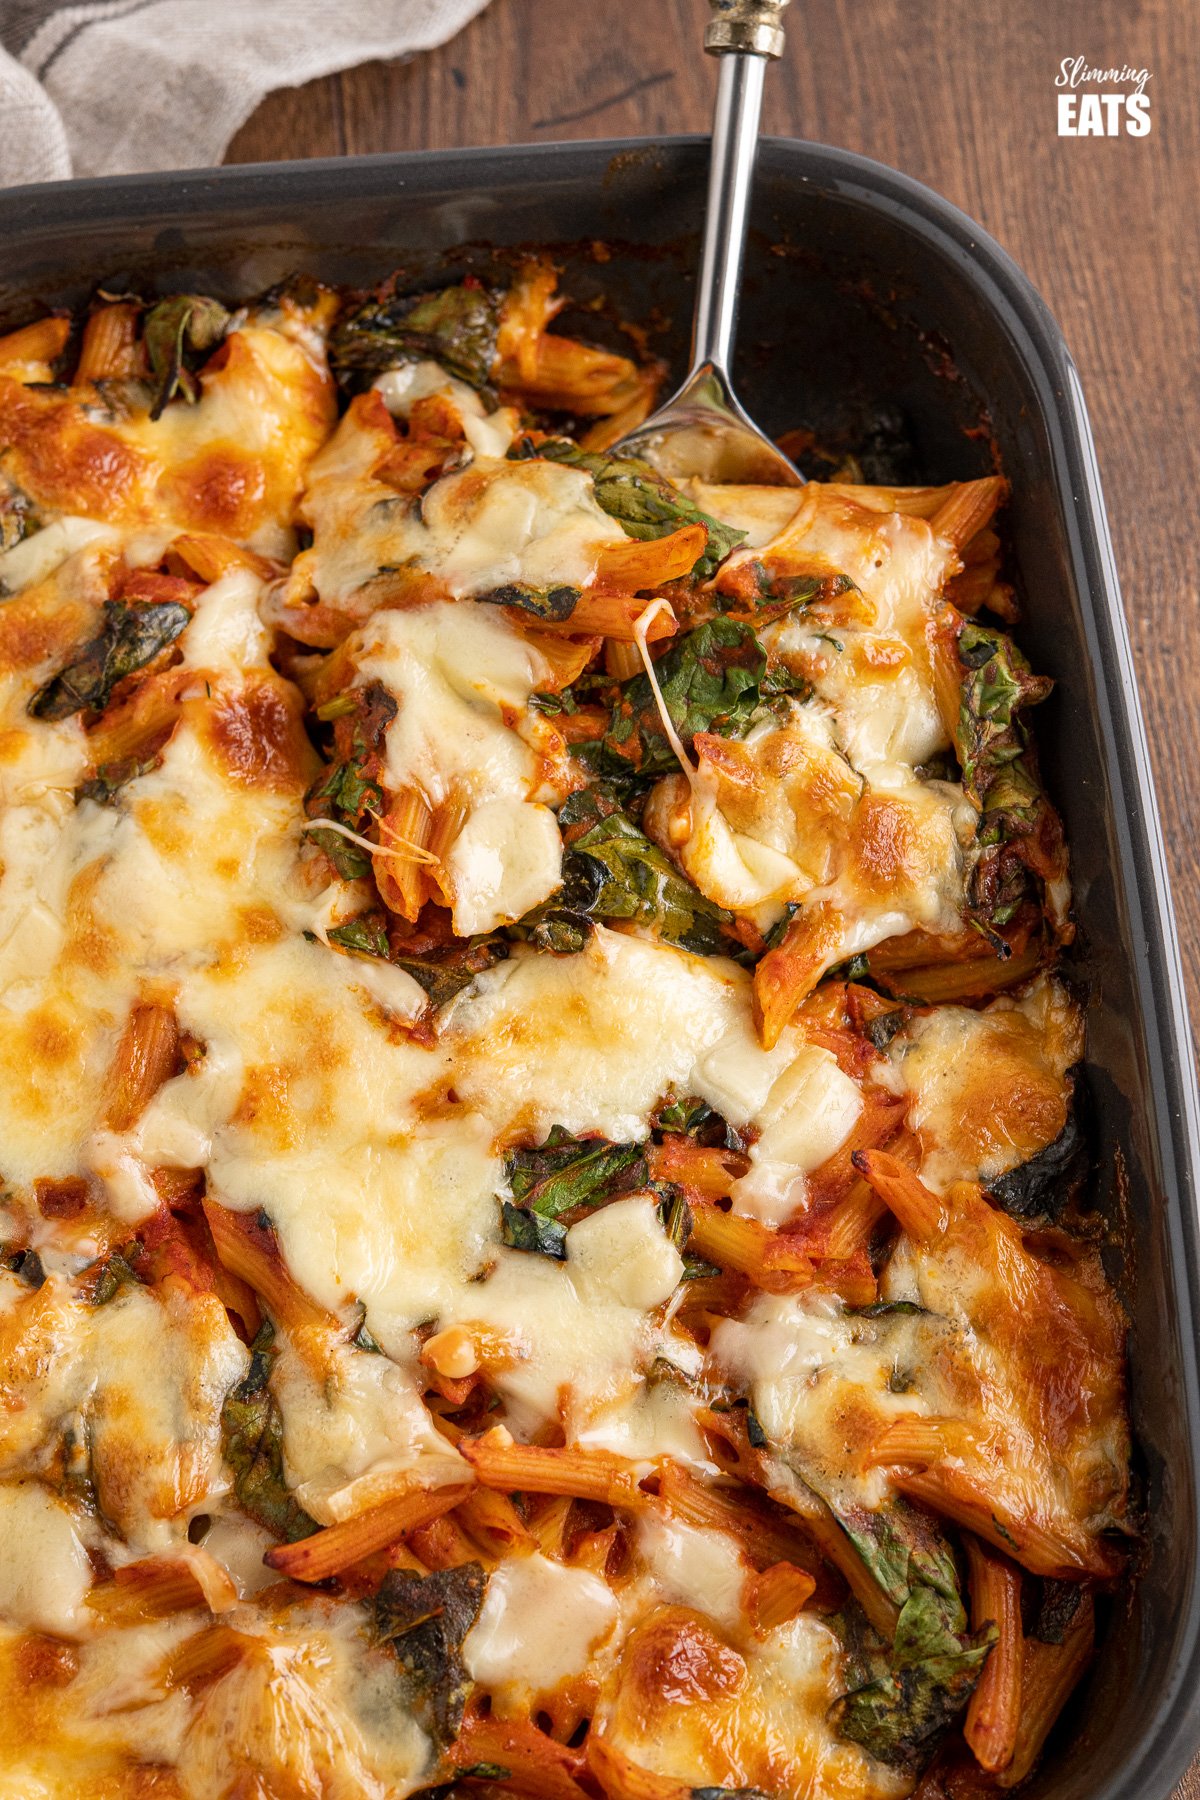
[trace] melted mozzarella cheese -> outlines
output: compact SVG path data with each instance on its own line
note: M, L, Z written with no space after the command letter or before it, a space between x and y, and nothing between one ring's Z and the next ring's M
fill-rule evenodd
M748 977L730 963L692 955L599 927L581 955L559 958L521 953L487 971L455 1004L443 1039L456 1050L455 1091L466 1102L490 1113L497 1107L510 1124L524 1126L540 1141L557 1122L573 1132L598 1131L617 1141L645 1137L650 1110L669 1089L702 1097L737 1125L748 1124L798 1050L792 1033L768 1053L758 1047L750 1018Z
M29 1629L69 1637L86 1627L88 1616L83 1604L93 1578L87 1551L71 1511L36 1481L0 1484L0 1540L9 1550L0 1560L0 1611L6 1619Z
M177 1766L185 1800L225 1800L231 1767L257 1770L268 1790L306 1794L340 1793L401 1800L423 1781L431 1760L431 1747L408 1707L401 1674L390 1648L368 1646L365 1615L353 1604L322 1608L313 1603L292 1608L283 1618L262 1618L247 1607L228 1615L228 1623L249 1639L238 1664L204 1689L194 1709L179 1752Z
M615 1681L609 1683L592 1728L639 1768L677 1784L759 1789L814 1800L840 1800L849 1793L867 1800L896 1800L911 1788L911 1777L874 1761L855 1746L838 1740L827 1714L841 1687L841 1647L832 1629L811 1614L804 1614L744 1651L719 1636L699 1614L677 1607L655 1613L629 1637Z
M1070 1100L1069 1070L1081 1059L1083 1043L1082 1018L1066 991L1054 980L1041 977L1020 1002L1003 996L981 1012L949 1005L919 1016L893 1042L889 1054L905 1091L911 1096L908 1120L923 1145L922 1178L939 1191L956 1179L991 1181L1052 1143L1066 1124Z
M468 1328L484 1326L507 1346L503 1364L491 1376L517 1428L530 1435L547 1423L561 1422L571 1440L593 1427L612 1429L637 1401L654 1358L664 1351L670 1361L671 1335L651 1314L670 1297L682 1273L682 1258L664 1236L651 1199L631 1195L574 1224L567 1233L565 1262L502 1249L488 1278L467 1288L457 1299L454 1319Z
M298 1353L281 1332L277 1340L281 1350L272 1370L271 1386L284 1420L284 1454L288 1481L304 1508L321 1522L330 1523L360 1511L396 1488L397 1475L412 1476L415 1485L436 1487L464 1477L464 1465L433 1425L413 1379L385 1356L335 1342L322 1346L317 1357L313 1345Z
M491 1577L479 1616L463 1644L463 1658L471 1678L494 1695L505 1711L521 1712L540 1696L549 1694L563 1681L586 1670L617 1624L618 1605L609 1587L589 1571L560 1565L536 1553L503 1562Z
M583 589L594 579L603 548L628 542L621 528L598 506L588 474L540 458L513 462L483 447L492 441L498 449L497 421L474 417L470 408L458 407L465 434L476 443L473 461L434 482L418 499L400 493L377 475L395 446L395 434L375 394L356 401L310 470L303 512L315 531L312 550L298 559L288 593L310 584L322 601L361 617L370 607L369 585L399 572L433 578L440 592L456 597L479 596L516 583L539 589L567 586ZM388 402L404 403L394 385L382 391Z
M216 1297L169 1292L161 1300L145 1288L125 1285L109 1303L97 1307L75 1298L53 1277L36 1293L10 1297L7 1323L14 1335L5 1382L8 1395L5 1428L0 1435L0 1466L8 1472L49 1462L64 1442L85 1448L102 1515L133 1545L145 1550L162 1549L182 1536L191 1515L222 1497L230 1483L220 1455L220 1408L226 1392L245 1374L248 1358Z
M866 1455L896 1417L929 1410L927 1401L907 1388L910 1373L925 1361L926 1323L917 1316L872 1321L848 1314L837 1295L808 1293L790 1297L758 1296L742 1319L721 1322L713 1332L710 1352L716 1365L749 1390L754 1409L776 1453L831 1502L846 1501L877 1507L890 1490L886 1470L866 1467Z
M529 708L530 695L553 681L548 663L496 608L438 603L413 611L378 614L358 639L355 655L361 682L380 681L399 704L386 736L388 783L397 792L416 787L433 808L451 801L467 813L444 864L455 931L464 936L513 921L548 897L560 884L562 847L556 820L544 801L562 798L566 788L547 779L548 765L534 748L547 732Z
M270 555L289 555L294 547L292 526L304 469L333 424L333 386L323 359L286 331L249 321L232 330L200 376L200 397L195 405L171 404L154 420L147 411L113 412L86 392L26 388L0 375L0 402L11 474L44 512L83 516L128 528L161 527L222 533Z
M663 1601L689 1606L708 1615L729 1631L737 1630L744 1620L743 1589L752 1570L735 1538L715 1528L699 1529L656 1509L648 1509L637 1515L635 1544Z
M504 406L488 413L478 394L463 382L450 376L439 364L430 359L412 363L406 363L381 375L374 384L392 415L407 419L416 401L436 395L447 400L457 415L465 439L475 453L482 457L503 458L510 448L519 425L516 409Z

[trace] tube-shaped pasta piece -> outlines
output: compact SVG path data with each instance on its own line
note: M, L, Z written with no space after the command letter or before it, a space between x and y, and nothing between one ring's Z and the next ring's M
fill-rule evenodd
M191 1689L213 1680L226 1673L258 1646L262 1645L262 1640L224 1625L213 1625L188 1638L165 1659L160 1671L160 1680L165 1687Z
M533 382L537 374L539 342L556 313L561 310L565 300L555 297L558 273L545 262L531 261L522 265L502 301L496 336L496 361L515 383Z
M428 870L432 858L428 848L433 826L433 816L424 798L416 788L406 788L390 797L387 810L378 821L379 854L372 857L372 866L380 896L387 908L414 924L424 903L430 896Z
M814 1593L816 1584L812 1576L788 1562L778 1562L757 1574L748 1585L748 1606L757 1631L764 1634L790 1621L800 1613Z
M584 1768L583 1752L557 1742L526 1720L469 1711L457 1739L448 1751L444 1766L447 1773L489 1764L509 1769L513 1791L534 1800L589 1800L578 1779Z
M549 1558L560 1558L564 1552L566 1528L573 1501L570 1495L548 1495L530 1509L529 1528L542 1554Z
M630 595L654 588L687 575L704 552L707 542L707 527L697 522L655 539L629 539L623 542L604 546L600 552L591 593Z
M176 1557L151 1557L115 1570L112 1579L95 1587L87 1597L87 1604L108 1626L132 1625L205 1606L212 1614L228 1611L238 1604L240 1595L234 1581L215 1559L198 1549Z
M430 1570L442 1570L460 1566L471 1561L482 1561L490 1570L503 1554L486 1545L481 1545L466 1532L453 1514L445 1514L427 1523L415 1527L410 1534L411 1547Z
M1036 939L1005 958L992 951L966 959L909 968L896 972L880 970L876 977L884 987L899 995L932 1005L979 1000L1003 991L1029 978L1037 969L1044 953L1041 940Z
M609 1451L578 1448L551 1448L515 1443L503 1429L494 1429L477 1438L463 1438L458 1446L483 1486L504 1491L567 1495L629 1508L645 1506L647 1497L639 1485L641 1474L639 1464Z
M630 359L588 346L574 339L539 331L534 339L532 357L523 357L520 363L504 360L493 372L501 390L515 390L536 408L570 412L583 418L612 415L641 393L646 379Z
M589 634L624 642L635 642L635 628L647 606L646 600L631 592L614 592L586 590L569 617L561 621L538 620L538 637L565 634ZM677 630L677 625L669 610L665 606L648 624L644 634L649 642L671 637ZM510 608L505 610L515 624L520 625L526 616L519 609Z
M744 1275L765 1291L780 1293L796 1292L810 1285L813 1279L813 1264L806 1251L783 1233L771 1231L759 1222L708 1204L693 1207L690 1243L700 1255L724 1269L732 1269Z
M350 1518L327 1527L300 1542L272 1547L263 1558L267 1565L292 1579L309 1583L322 1581L357 1563L447 1513L465 1497L469 1483L434 1489L409 1489L381 1501Z
M1024 1643L1021 1613L1022 1582L1020 1572L1011 1562L982 1545L973 1535L965 1534L972 1621L975 1631L993 1623L998 1635L967 1708L963 1735L982 1768L996 1774L1009 1766L1014 1755L1020 1716Z
M824 1256L836 1260L848 1260L858 1252L866 1250L881 1219L888 1210L885 1201L861 1178L830 1209L821 1219L821 1246Z
M753 984L753 1005L755 1021L761 1043L768 1049L772 1049L799 1004L811 993L823 973L836 958L844 933L844 921L835 907L826 901L796 914L789 923L779 944L763 956L755 968Z
M79 360L75 374L75 384L81 384L132 377L142 372L143 364L138 337L138 327L141 309L136 303L117 301L95 307L85 322Z
M255 1215L237 1212L206 1196L201 1202L217 1256L231 1272L247 1283L262 1299L276 1324L290 1331L320 1330L335 1333L342 1331L340 1321L310 1298L289 1274L279 1254L273 1230L260 1224Z
M933 1238L945 1230L949 1214L942 1201L898 1158L882 1150L865 1150L855 1153L854 1164L874 1191L893 1213L908 1236L917 1241Z
M812 1171L809 1177L810 1204L831 1199L849 1190L856 1180L856 1154L886 1143L895 1136L904 1119L908 1104L907 1096L895 1096L873 1086L863 1088L861 1109L844 1142L827 1160Z
M181 718L181 698L184 690L196 680L193 670L176 667L147 676L126 699L108 708L88 735L88 750L93 766L146 758L160 750Z
M280 565L218 534L206 533L186 533L174 538L168 548L167 555L176 559L206 584L211 584L236 571L244 570L265 581L278 576L283 571Z
M1009 1466L1014 1454L990 1444L986 1452L977 1446L971 1428L956 1419L909 1416L895 1422L866 1458L870 1465L888 1467L893 1485L1008 1554L1032 1573L1052 1578L1077 1579L1089 1574L1105 1580L1119 1573L1120 1563L1114 1551L1055 1506L1049 1493L1039 1513L1034 1510L1038 1500L1033 1476L1021 1485L1021 1506L989 1476L989 1460L999 1455L1003 1466Z
M1091 1658L1095 1640L1095 1608L1091 1594L1083 1594L1075 1614L1065 1630L1061 1644L1048 1644L1032 1638L1026 1641L1022 1677L1021 1712L1013 1758L998 1779L999 1787L1006 1789L1018 1786L1028 1776L1053 1726Z
M952 491L933 515L930 522L934 533L961 549L986 526L1007 493L1007 483L1003 477L995 476L955 484Z
M711 1148L696 1144L681 1134L665 1134L662 1144L649 1147L647 1152L651 1176L655 1179L682 1185L708 1199L715 1200L727 1197L734 1181L747 1172L750 1159L736 1151L717 1147Z
M641 671L641 658L636 644L611 641L605 645L604 664L606 673L615 680L623 682L637 676Z
M508 1495L480 1486L474 1486L456 1509L456 1516L475 1540L499 1555L514 1549L535 1549L539 1541L527 1526Z
M48 316L0 338L0 373L28 382L49 382L52 378L52 363L63 353L70 335L71 323L69 316L56 314Z
M146 1001L133 1005L109 1072L109 1095L105 1122L111 1130L120 1133L130 1130L158 1090L174 1071L179 1055L179 1030L172 1005Z
M789 1526L787 1513L773 1513L758 1490L720 1485L698 1479L676 1462L668 1460L662 1464L656 1509L701 1529L718 1529L737 1537L752 1563L768 1565L781 1562L795 1565L814 1577L820 1571L807 1521Z

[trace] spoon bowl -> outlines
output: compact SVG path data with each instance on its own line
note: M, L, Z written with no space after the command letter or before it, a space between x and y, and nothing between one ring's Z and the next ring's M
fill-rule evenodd
M676 481L694 477L716 483L791 486L803 486L803 478L790 461L750 418L735 395L725 374L710 361L693 371L673 397L615 447L619 453L642 458Z
M766 63L783 50L782 11L788 0L710 0L714 15L705 34L705 50L721 59L712 136L712 150L689 374L673 397L614 447L618 453L640 456L672 479L699 478L727 483L802 486L803 477L747 414L736 397L728 371L734 346L739 284L747 228Z

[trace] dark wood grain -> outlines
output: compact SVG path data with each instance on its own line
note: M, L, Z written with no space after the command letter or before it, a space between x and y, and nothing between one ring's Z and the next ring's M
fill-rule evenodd
M802 0L793 10L788 53L768 81L764 126L770 131L839 143L895 165L947 195L993 233L1027 270L1058 316L1078 362L1094 424L1159 789L1193 1020L1200 1020L1200 722L1200 575L1194 551L1200 472L1200 213L1194 194L1200 167L1200 6L1166 0L889 0ZM714 68L696 51L707 9L692 0L497 0L451 44L409 63L369 65L268 99L234 141L230 160L702 130L708 127ZM1099 66L1126 63L1151 69L1152 131L1146 139L1058 139L1054 81L1061 58L1078 55ZM1200 1800L1200 1763L1179 1793Z

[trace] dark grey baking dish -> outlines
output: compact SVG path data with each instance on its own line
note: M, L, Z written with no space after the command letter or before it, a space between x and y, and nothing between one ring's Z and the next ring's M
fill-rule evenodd
M1036 666L1057 677L1057 693L1040 718L1047 778L1068 822L1080 933L1078 972L1090 990L1090 1083L1103 1170L1097 1197L1126 1246L1121 1279L1130 1317L1133 1406L1148 1518L1144 1572L1127 1600L1113 1607L1098 1660L1029 1792L1062 1800L1165 1800L1200 1741L1200 1597L1197 1592L1200 1407L1196 1340L1198 1132L1194 1069L1154 794L1089 427L1076 372L1054 321L1020 272L970 221L926 188L844 151L779 140L763 145L742 316L738 390L769 430L808 425L824 440L907 446L905 477L926 482L989 472L997 455L1015 487L1006 527L1027 613L1022 639ZM689 280L704 190L705 142L678 140L451 152L62 184L0 193L0 324L22 323L41 303L77 302L96 284L252 294L299 267L334 280L370 282L400 264L416 275L463 265L471 245L553 245L576 297L608 296L615 315L651 323L653 343L681 369L691 308Z

